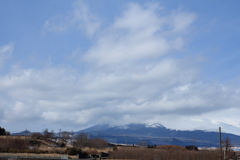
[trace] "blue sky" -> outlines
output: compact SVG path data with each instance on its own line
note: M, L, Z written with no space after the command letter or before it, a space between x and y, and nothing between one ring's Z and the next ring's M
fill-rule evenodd
M179 129L214 128L231 125L236 131L228 131L236 134L239 130L240 92L239 80L240 40L240 1L236 0L230 1L189 1L160 1L152 0L147 2L139 0L130 1L120 0L112 1L108 0L102 1L98 0L62 1L1 0L0 5L0 125L13 133L27 128L32 131L40 131L47 128L57 131L60 127L64 130L78 130L96 124L124 125L130 123L160 123L166 127Z

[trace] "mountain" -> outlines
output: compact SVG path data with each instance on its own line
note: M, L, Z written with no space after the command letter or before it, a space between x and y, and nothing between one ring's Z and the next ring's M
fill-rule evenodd
M10 135L17 136L21 136L19 135L26 136L30 136L31 134L31 132L27 130L17 133L13 133Z
M187 131L189 130L179 130L171 129L167 128L160 124L155 123L153 124L132 124L121 126L97 125L91 127L77 132L76 133L84 132L88 134L92 138L96 137L103 138L112 143L131 144L145 144L154 145L152 144L161 145L165 144L174 145L181 145L179 146L194 145L200 147L215 147L219 146L219 134L218 132L199 130ZM234 146L240 146L239 142L240 140L240 136L232 134L226 133L222 133L222 139L229 138Z

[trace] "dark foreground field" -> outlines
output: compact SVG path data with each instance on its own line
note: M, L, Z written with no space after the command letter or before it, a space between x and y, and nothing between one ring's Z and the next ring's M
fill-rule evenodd
M61 160L59 159L45 159L31 158L0 158L0 160Z
M172 147L174 148L166 149L159 149L139 148L119 148L111 153L109 158L112 159L116 158L117 159L127 159L146 160L216 160L220 159L220 151L218 150L204 151L190 151L180 147ZM232 158L228 157L228 160Z

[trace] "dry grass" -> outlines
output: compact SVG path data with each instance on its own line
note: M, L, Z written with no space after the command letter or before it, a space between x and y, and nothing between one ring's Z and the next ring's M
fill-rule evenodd
M162 146L157 146L157 149L161 149L169 151L172 150L178 150L181 151L179 150L185 151L186 150L185 147L173 145L160 145Z
M58 157L61 155L59 154L40 154L26 153L13 153L15 154L11 153L0 153L0 155L4 155L5 156L9 155L20 156L34 156L32 157L36 156L49 157Z
M83 151L89 154L97 154L101 152L108 153L114 150L111 148L105 148L99 149L86 147L81 149L83 150L81 151Z
M172 149L168 149L168 150L163 147L165 149L159 149L139 148L130 148L126 147L124 148L118 148L118 150L114 151L111 153L109 158L114 159L127 159L146 160L160 160L158 159L165 160L217 160L219 157L219 152L217 151L200 151L196 152L190 151L184 149L184 150L180 147L169 147Z
M58 147L54 147L42 146L38 148L38 150L43 151L53 152L58 153L62 153L68 148L64 147L60 147L62 148Z
M6 135L8 136L4 135L0 135L0 139L17 139L28 140L32 138L29 136L16 136Z

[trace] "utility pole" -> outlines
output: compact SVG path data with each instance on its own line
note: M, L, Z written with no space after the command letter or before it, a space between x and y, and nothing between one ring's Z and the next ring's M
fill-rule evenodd
M61 140L61 144L63 142L62 139L62 132L61 134L62 131L60 127L59 131L58 144Z
M219 127L219 141L220 145L219 143L220 151L220 160L222 160L222 144L221 131L221 127Z
M127 146L126 143L126 138L127 134L125 134L125 148Z
M73 147L73 139L74 133L72 129L71 134L71 143Z
M61 136L61 127L59 130L59 140Z

